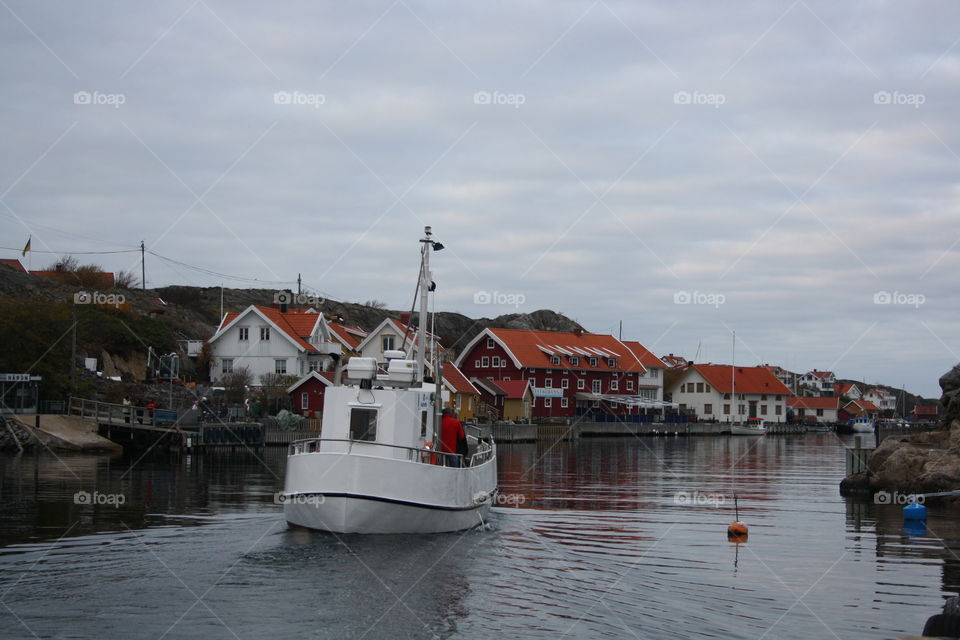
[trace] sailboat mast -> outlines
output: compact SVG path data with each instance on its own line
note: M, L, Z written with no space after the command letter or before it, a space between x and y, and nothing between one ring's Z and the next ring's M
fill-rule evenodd
M739 406L737 402L735 384L735 372L736 368L735 363L735 350L736 340L735 331L733 331L732 348L731 380L732 388L732 402L736 409L737 422L739 422Z

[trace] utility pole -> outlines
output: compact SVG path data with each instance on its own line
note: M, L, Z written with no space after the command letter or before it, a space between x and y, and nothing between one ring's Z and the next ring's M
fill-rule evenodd
M76 345L77 323L77 316L76 303L75 301L72 312L72 332L70 370L70 395L73 396L75 392L76 368Z
M298 299L301 294L302 294L301 285L301 275L302 274L298 273L298 281L297 279L298 287Z
M140 244L141 254L141 262L142 274L141 278L142 282L142 290L146 290L145 283L145 247L144 242L145 241L141 240L141 246Z

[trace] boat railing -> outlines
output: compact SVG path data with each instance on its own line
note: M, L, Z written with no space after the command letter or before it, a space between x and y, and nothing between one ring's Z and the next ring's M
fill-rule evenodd
M289 455L294 455L320 452L320 444L325 443L346 443L352 446L358 444L369 446L374 446L406 451L408 454L407 459L410 461L454 467L453 461L464 458L458 454L441 452L433 449L413 447L376 442L345 439L323 438L311 438L307 439L296 440L289 445Z
M493 457L495 449L494 449L493 445L488 442L482 441L478 441L478 450L470 458L470 466L473 467L478 466L488 461Z

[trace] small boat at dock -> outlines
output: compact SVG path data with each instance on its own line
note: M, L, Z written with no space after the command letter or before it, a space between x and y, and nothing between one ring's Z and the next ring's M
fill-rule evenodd
M756 436L765 435L767 432L767 428L763 420L758 418L749 418L746 423L738 424L731 424L730 429L731 435L751 435Z

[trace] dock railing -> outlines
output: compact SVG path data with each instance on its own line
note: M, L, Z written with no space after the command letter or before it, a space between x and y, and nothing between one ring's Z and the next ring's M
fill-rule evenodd
M176 423L176 412L155 408L142 407L89 400L84 398L70 397L67 414L87 419L91 419L101 424L156 426L170 425Z

